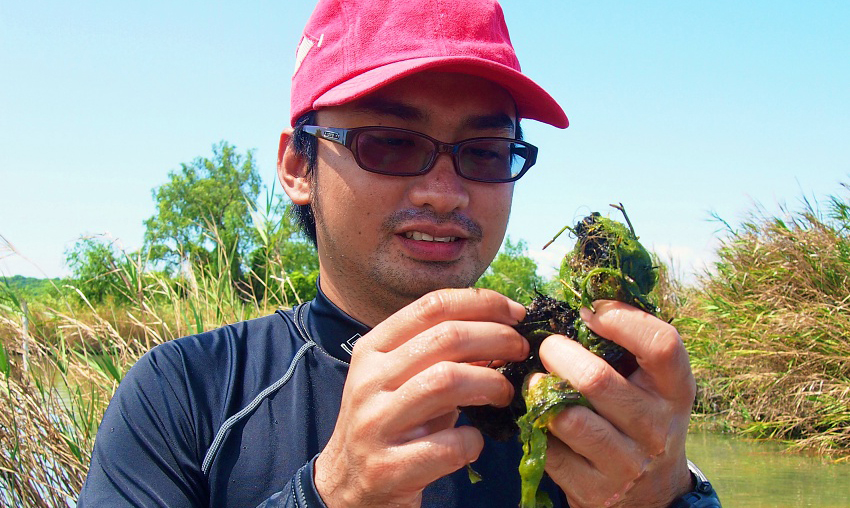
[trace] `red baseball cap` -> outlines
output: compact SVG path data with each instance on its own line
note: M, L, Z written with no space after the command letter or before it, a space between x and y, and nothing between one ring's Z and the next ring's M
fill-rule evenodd
M312 110L346 103L366 95L400 78L426 70L461 73L482 77L500 85L512 95L521 118L535 119L565 129L569 124L565 113L555 100L537 84L521 73L520 66L511 42L500 5L494 0L320 0L307 24L296 53L296 64L291 87L291 122L293 126L300 116Z

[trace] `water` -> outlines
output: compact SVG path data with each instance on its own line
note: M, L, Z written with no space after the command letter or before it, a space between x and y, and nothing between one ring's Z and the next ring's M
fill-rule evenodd
M725 508L797 508L808 507L831 508L850 508L850 463L832 463L824 459L806 455L786 453L782 444L743 439L724 434L693 432L688 437L688 457L703 470L718 492Z

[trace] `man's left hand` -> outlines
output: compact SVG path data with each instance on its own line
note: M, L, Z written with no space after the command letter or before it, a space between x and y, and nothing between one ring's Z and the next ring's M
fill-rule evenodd
M623 346L636 356L639 369L625 379L603 360L584 349L576 342L557 335L547 338L540 347L541 359L548 370L567 380L591 401L595 411L579 406L565 410L551 421L546 471L565 492L571 507L613 506L666 507L677 497L691 490L692 486L685 455L685 442L695 390L695 385L686 350L675 328L654 316L620 302L598 301L594 303L595 313L582 308L582 317L594 332Z

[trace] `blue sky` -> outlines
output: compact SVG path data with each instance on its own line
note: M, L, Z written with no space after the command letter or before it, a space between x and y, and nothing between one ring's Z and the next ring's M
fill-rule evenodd
M796 210L802 196L818 198L841 193L840 183L850 181L850 3L843 1L798 2L780 1L547 1L503 0L507 22L524 71L563 104L572 126L563 131L531 121L525 123L526 139L541 147L538 165L517 184L509 236L525 240L546 274L570 243L566 238L542 254L538 251L558 229L593 210L608 211L608 202L624 202L643 242L673 260L683 275L712 258L719 225L709 220L711 210L735 225L758 203L773 211L781 202ZM243 150L254 149L266 184L273 182L278 132L288 124L288 94L296 44L314 2L305 0L240 2L88 1L0 1L0 232L25 258L0 251L0 275L65 275L64 252L82 235L108 233L129 250L141 246L143 221L154 213L151 189L166 182L168 172L199 156L211 156L213 144L224 139Z

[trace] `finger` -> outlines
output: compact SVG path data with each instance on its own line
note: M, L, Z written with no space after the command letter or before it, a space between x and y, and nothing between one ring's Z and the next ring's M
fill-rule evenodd
M504 366L507 362L503 360L482 360L478 361L468 362L470 365L481 366L495 369Z
M601 358L586 350L577 342L560 335L552 335L543 341L540 347L540 357L546 369L569 382L572 387L582 393L600 414L611 420L613 424L622 429L632 425L635 412L644 413L648 407L652 407L653 399L647 392L631 383Z
M584 457L577 453L556 437L550 436L548 440L545 462L545 469L547 473L557 484L561 485L564 492L570 501L576 499L576 489L585 484L599 485L599 481L603 479L597 469Z
M388 318L373 329L369 334L358 341L358 346L361 350L368 349L385 352L393 350L412 337L443 321L488 321L510 325L516 324L525 317L525 308L520 304L494 291L483 289L465 288L467 289L447 289L431 292L410 304Z
M601 471L592 463L557 438L550 436L548 446L545 469L551 478L561 486L571 506L610 506L620 500L631 487L635 480L630 476L620 476ZM609 462L616 463L619 459L618 455L608 457Z
M401 439L402 442L415 440L440 431L454 427L459 417L459 410L456 408L449 412L432 419L420 426L414 428L404 434Z
M635 441L650 454L660 454L667 445L667 432L680 420L682 415L689 416L689 407L678 412L674 404L623 377L602 359L584 349L577 343L557 334L546 339L541 346L541 358L548 369L569 382L589 400L597 413L627 437Z
M561 412L548 425L551 436L555 437L604 476L633 479L640 475L646 465L644 455L634 441L624 435L607 420L590 409L582 406L575 406ZM579 462L570 455L566 455L563 459Z
M515 361L522 361L528 356L529 348L528 342L514 329L507 325L489 322L447 321L426 330L387 354L383 360L388 367L383 374L387 380L400 380L399 384L424 369L440 361L467 362L484 361L484 366L490 360Z
M502 407L509 404L513 396L514 390L512 386L502 374L492 369L450 362L440 362L417 374L392 393L392 410L384 413L384 420L381 425L389 435L404 435L412 429L461 406L493 405Z
M478 430L467 426L462 426L444 430L404 444L394 448L390 456L394 463L393 483L402 487L420 490L431 483L477 460L484 445L483 437Z
M581 309L581 316L591 330L602 336L619 344L634 354L646 377L652 381L657 392L666 398L673 399L683 398L692 399L695 386L689 363L688 354L678 333L673 326L645 312L620 302L608 301L598 301L594 303L595 313L587 309Z
M605 427L607 422L585 407L573 407L553 420L554 427L548 441L546 471L564 490L571 506L613 506L626 499L629 506L648 506L646 499L670 498L688 489L690 478L686 465L684 450L669 450L656 454L649 454L638 449L636 443L630 443L627 438L620 444L615 432L613 440ZM586 417L588 421L575 424L565 423L568 418L582 419ZM606 436L597 441L596 435ZM562 439L555 437L557 432Z

